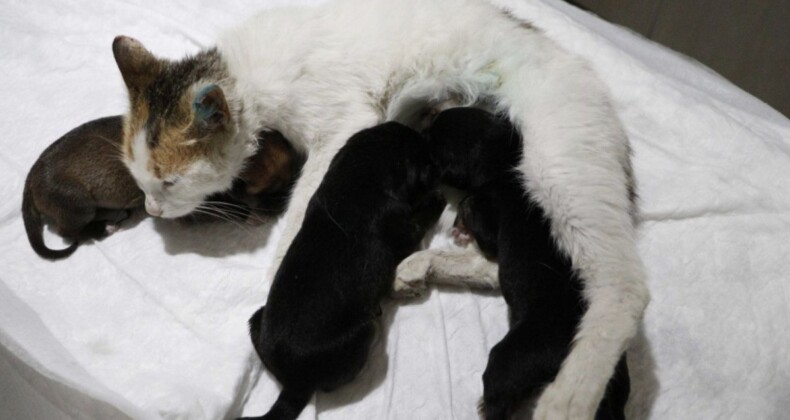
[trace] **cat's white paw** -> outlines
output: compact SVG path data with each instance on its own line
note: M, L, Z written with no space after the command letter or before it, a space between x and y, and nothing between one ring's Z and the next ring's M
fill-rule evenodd
M424 280L420 280L408 282L396 278L391 295L392 297L401 299L419 297L426 293L427 286Z
M396 278L393 285L392 296L398 298L405 298L422 296L427 290L427 277L430 269L431 261L431 252L427 250L415 253L403 261L397 266Z
M122 229L120 225L121 224L107 224L105 227L105 231L106 235L111 235L121 230Z

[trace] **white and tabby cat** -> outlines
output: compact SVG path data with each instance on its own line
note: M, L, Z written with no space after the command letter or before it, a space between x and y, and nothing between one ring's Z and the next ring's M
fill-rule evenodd
M276 269L302 221L304 209L336 152L353 133L390 118L412 124L427 105L453 98L465 105L485 100L509 115L524 136L524 155L520 166L525 184L553 220L555 240L569 254L585 283L585 294L590 303L571 351L556 379L539 397L535 419L585 419L593 416L617 362L637 328L649 298L643 266L635 247L633 196L628 143L603 86L585 62L558 47L537 30L482 0L340 0L313 7L302 6L266 11L224 34L214 48L176 62L158 59L132 38L118 37L112 46L132 103L125 127L124 159L146 195L146 207L150 213L169 218L187 214L209 194L230 188L233 177L241 171L244 159L256 151L255 133L264 128L278 131L309 155L286 214L287 225L273 265Z

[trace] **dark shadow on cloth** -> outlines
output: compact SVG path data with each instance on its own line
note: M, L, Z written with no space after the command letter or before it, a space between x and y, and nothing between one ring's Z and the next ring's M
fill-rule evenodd
M197 254L202 256L219 258L242 253L249 253L266 246L276 219L272 220L260 225L248 225L244 221L232 222L218 220L214 221L202 221L198 223L175 220L154 219L154 228L161 236L164 242L166 252L170 255L189 253Z
M660 384L656 375L656 364L650 343L644 332L644 326L641 326L627 353L627 358L631 384L631 393L626 408L626 418L633 419L649 418L660 390Z

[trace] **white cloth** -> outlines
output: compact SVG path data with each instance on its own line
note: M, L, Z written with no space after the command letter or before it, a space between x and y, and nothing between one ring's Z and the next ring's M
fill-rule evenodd
M0 419L226 418L241 414L262 414L273 403L279 387L267 373L262 374L247 337L246 319L264 302L268 288L263 278L282 226L243 228L215 225L186 228L160 220L147 219L96 244L82 246L71 258L53 263L40 259L28 245L19 212L25 175L41 151L62 134L88 120L125 112L126 94L109 46L117 33L136 37L159 55L176 58L210 44L218 32L264 6L288 2L241 0L230 5L208 1L149 2L42 0L34 3L6 2L0 15L1 124L0 152L0 322ZM610 89L634 148L634 165L644 217L639 248L649 270L652 296L642 331L629 355L633 386L630 409L635 418L676 419L750 418L775 419L790 413L790 328L790 121L699 64L556 0L511 1L517 16L526 17L567 48L588 58ZM498 295L440 289L421 301L386 305L382 332L363 374L354 383L332 394L318 394L301 419L474 419L488 350L507 330L505 305ZM48 232L47 243L56 248L59 239Z

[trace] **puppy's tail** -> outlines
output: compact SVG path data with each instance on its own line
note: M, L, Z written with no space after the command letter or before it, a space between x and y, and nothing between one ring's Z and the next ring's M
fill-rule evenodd
M53 250L46 247L43 238L43 226L41 214L36 207L32 197L32 193L28 180L25 185L23 195L22 212L25 229L30 243L35 252L44 258L51 259L58 259L67 257L73 253L79 245L76 241L66 248L61 250Z
M285 386L284 387L275 403L269 411L265 415L261 417L261 420L296 420L301 412L309 401L314 391L299 390Z

